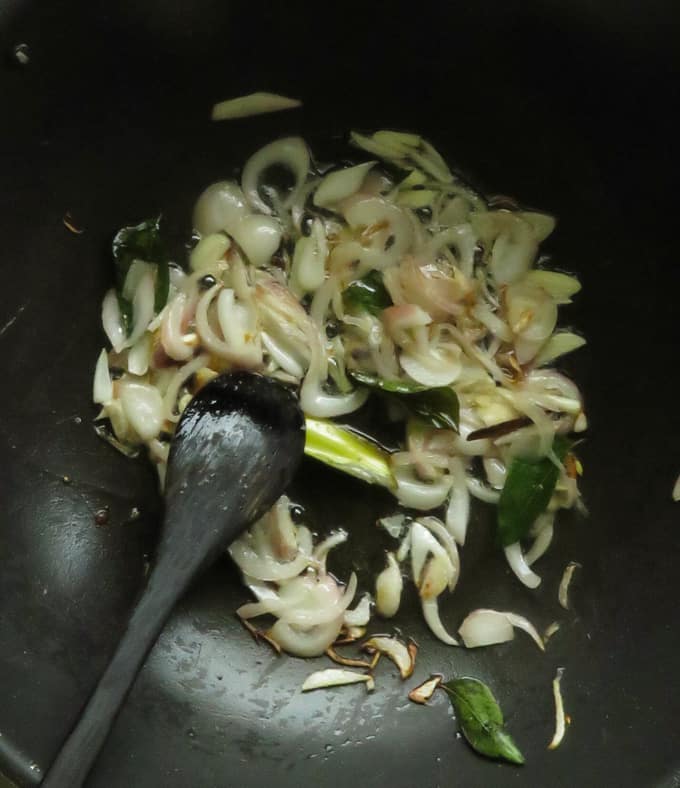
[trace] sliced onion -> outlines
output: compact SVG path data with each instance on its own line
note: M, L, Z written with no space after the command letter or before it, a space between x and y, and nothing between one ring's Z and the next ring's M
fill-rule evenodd
M306 529L299 532L292 520L290 509L290 499L283 494L261 521L263 528L267 533L274 556L282 560L289 561L294 559L300 550L304 550L303 546Z
M278 221L272 217L256 215L244 216L233 228L230 233L240 246L251 263L257 267L263 267L270 263L272 257L281 244L282 230Z
M246 343L244 336L240 347L232 347L225 339L221 339L211 327L208 318L208 309L223 287L217 283L205 293L198 302L196 313L196 328L204 347L212 353L239 367L251 368L258 366L261 362L261 350L256 342L252 341ZM231 323L230 319L232 303L227 295L222 301L221 317L220 323L231 329ZM229 291L233 296L233 291Z
M546 341L534 358L534 365L541 366L550 363L559 357L574 351L582 347L586 344L586 340L578 335L567 331L562 331L554 334Z
M400 676L403 680L411 676L415 667L415 663L406 645L395 637L382 636L374 636L362 644L362 649L370 654L378 652L388 657L399 669Z
M330 276L316 289L309 310L309 314L318 327L324 327L329 309L333 304L333 309L338 313L334 306L337 302L342 307L342 296L340 284L335 276ZM342 309L338 315L342 317Z
M439 640L448 645L457 646L459 645L458 641L447 632L441 621L439 612L437 598L433 599L425 599L421 600L421 605L425 621L432 632Z
M343 624L348 627L360 627L365 626L369 623L371 612L371 608L372 600L370 594L365 594L353 610L346 610L344 614Z
M378 524L385 529L390 536L395 539L400 539L409 521L406 515L402 514L396 514L391 516L382 518L378 520Z
M302 378L304 374L304 370L293 355L284 348L282 344L277 343L269 334L263 331L260 335L261 340L264 347L272 359L278 366L289 374L298 379Z
M500 492L485 485L481 480L474 477L467 477L467 488L471 496L472 496L486 503L497 504L500 499Z
M509 641L514 638L514 630L512 625L504 614L493 610L480 609L472 612L464 619L458 631L466 647L473 648L497 644Z
M217 298L217 317L225 341L230 350L232 361L238 356L240 363L249 366L258 366L263 358L256 325L254 311L249 305L236 301L234 290L223 288Z
M230 545L229 552L233 559L244 573L260 580L279 582L297 577L303 571L312 563L311 556L301 551L292 561L278 561L271 556L258 555L243 537Z
M234 181L222 181L211 185L205 189L198 199L194 208L193 221L194 228L202 235L206 236L224 231L231 232L238 222L250 212L246 199L240 187Z
M445 553L432 555L427 561L421 576L419 586L419 593L422 600L439 597L447 587L455 580L454 570L448 557Z
M543 640L544 644L547 644L548 640L554 636L558 632L561 627L560 623L554 620L545 630L543 634Z
M406 352L402 353L399 359L400 365L413 380L427 387L440 387L449 385L457 380L462 370L461 350L457 345L450 344L446 346L430 347L428 353Z
M168 442L157 440L159 439L153 439L148 444L149 454L154 461L162 463L167 463L169 455L170 445Z
M251 206L255 209L265 214L271 214L273 209L260 197L259 188L262 178L266 170L275 165L285 166L294 175L295 185L284 201L282 206L287 207L297 199L299 193L304 186L310 163L309 152L305 142L300 137L288 137L273 142L258 150L246 163L243 169L241 184L244 192Z
M164 423L163 401L157 388L151 385L131 382L126 382L122 387L121 402L125 415L131 427L143 441L149 441L157 436L160 432Z
M555 731L552 739L548 746L550 750L556 749L562 741L565 733L566 716L564 710L562 693L561 692L561 681L564 671L562 666L557 669L556 675L552 683L555 706Z
M548 214L536 212L529 212L525 211L520 214L522 219L530 225L535 235L536 239L540 242L544 241L553 231L556 225L556 219L552 216Z
M492 310L489 306L483 303L478 303L471 312L475 318L489 329L493 335L506 342L512 341L512 332L507 324L496 314Z
M463 461L457 457L453 457L450 462L450 474L452 482L452 486L446 513L446 526L458 544L462 546L465 542L470 512L470 497L467 485L467 477Z
M361 276L372 267L381 270L399 260L410 248L413 238L413 232L408 216L401 208L379 197L368 197L353 202L344 213L345 218L351 228L356 229L386 226L371 237L370 249L364 249L360 257L361 265L357 273ZM391 239L391 245L386 249L388 239Z
M444 549L431 532L423 525L416 521L412 525L410 529L411 560L412 576L414 582L418 587L421 581L427 558L429 554L438 555L444 553Z
M321 688L325 688L360 683L365 683L367 691L372 691L375 685L372 675L365 673L360 673L351 670L331 668L315 672L309 675L302 685L302 691L305 692Z
M454 539L442 522L435 517L429 516L420 518L418 522L424 526L434 534L444 548L449 558L452 570L448 583L449 590L453 591L458 581L460 574L460 559L458 550Z
M165 418L171 421L177 421L179 418L175 411L178 396L180 389L189 378L196 372L205 367L208 361L208 356L204 354L196 357L175 371L169 381L163 398L164 406L164 414Z
M505 292L508 320L511 328L516 337L515 347L518 362L522 365L532 358L553 332L557 321L557 306L554 300L541 288L521 282L509 286Z
M517 542L504 548L506 559L511 569L522 583L529 588L536 588L541 582L541 578L530 569L525 560L520 543Z
M108 360L108 354L103 348L96 363L93 386L93 402L100 404L104 404L113 399L113 383L110 374Z
M265 92L257 92L216 103L212 108L211 119L215 121L229 120L253 116L296 108L302 105L301 101L276 94Z
M552 541L554 530L552 522L548 522L537 534L531 547L525 554L525 561L528 566L532 566L548 549Z
M465 308L462 303L471 293L471 286L466 277L458 273L454 276L447 275L435 264L423 264L422 260L412 255L405 255L397 269L387 269L385 282L395 304L406 302L416 304L437 320L444 320L453 315L463 315Z
M100 417L108 417L116 439L112 439L103 431L97 430L97 433L122 453L130 457L135 457L138 453L136 449L131 449L128 444L138 444L137 436L130 435L129 428L129 424L120 399L117 399L108 401L102 410Z
M346 395L331 395L322 390L322 386L327 380L327 360L321 337L318 328L310 324L307 331L311 348L311 362L300 392L300 403L304 413L317 418L331 418L355 411L365 402L369 394L367 389L358 389Z
M126 335L123 327L117 294L112 287L106 294L103 300L102 307L102 324L108 339L116 353L121 352L125 345Z
M147 373L153 352L153 336L147 331L128 352L127 363L128 371L132 374L138 376L142 376Z
M365 163L332 172L325 176L314 193L313 201L316 206L327 208L336 204L359 191L368 173L375 164L374 160Z
M400 563L406 560L409 555L411 546L411 536L410 530L402 540L397 550L396 555L396 560Z
M535 627L524 617L510 612L505 612L504 614L511 623L513 627L521 629L528 634L542 651L544 651L545 647L542 639Z
M405 332L411 329L421 326L426 326L432 323L432 317L419 306L412 304L402 304L390 307L383 310L380 316L385 326L387 332L396 343L401 345L409 342L410 338Z
M437 234L429 241L424 253L426 257L435 258L442 247L454 246L457 266L467 278L473 277L474 267L474 260L477 243L477 237L470 225L466 223L451 227Z
M398 563L393 552L387 552L387 567L380 572L376 579L375 583L376 591L375 595L377 612L385 618L390 618L397 614L399 608L403 589L403 580Z
M372 664L365 659L361 659L346 657L338 653L332 645L326 649L325 653L332 661L337 663L346 667L354 667L372 669Z
M504 210L472 213L471 220L473 227L487 244L493 243L489 267L496 283L500 285L510 284L519 281L525 274L531 265L537 252L538 245L535 233L529 222L523 220L519 214Z
M499 490L503 489L507 475L507 470L505 465L499 458L489 457L483 460L484 468L490 485Z
M394 476L397 483L396 498L405 506L420 510L429 510L437 507L444 503L451 487L452 479L447 475L443 475L437 480L433 482L423 482L416 477L412 468L404 466L393 468Z
M185 361L193 356L193 349L185 340L183 335L185 320L185 316L188 304L188 297L186 293L178 293L169 304L161 325L161 343L166 354L171 358L177 361Z
M571 297L581 290L581 284L576 278L559 272L539 269L536 269L528 272L525 280L532 285L539 286L549 293L558 304L567 304L571 302Z
M504 612L487 609L479 609L470 613L460 626L459 631L465 645L470 648L486 646L509 641L514 638L514 627L520 628L532 637L541 650L545 650L543 642L534 626L525 618L510 612Z
M439 675L430 678L410 691L408 695L409 700L419 704L426 704L430 699L443 680L443 676Z
M303 236L296 242L291 271L291 283L303 293L316 291L323 284L326 274L325 267L328 254L328 246L322 222L317 217L313 222L311 234L308 238Z
M346 531L341 529L331 534L316 546L313 552L313 557L316 561L325 566L325 562L328 554L333 548L347 541L348 535Z
M334 580L329 576L319 579L314 579L302 577L285 584L280 591L280 604L271 607L271 611L282 620L301 627L307 627L326 623L342 615L351 602L356 592L357 584L356 574L352 573L344 593L340 594L340 590ZM309 593L298 598L298 582L309 589Z
M565 569L559 585L558 596L559 603L565 610L569 610L569 604L568 593L570 584L575 570L581 567L581 565L575 562L570 562Z
M201 239L191 252L189 259L189 263L192 271L197 272L214 268L219 262L224 260L224 257L231 245L229 238L224 233L218 232L206 236Z
M148 273L153 273L154 269L154 264L138 259L133 259L126 274L122 290L123 297L129 301L132 301L139 285L144 275Z
M155 290L155 284L153 271L149 269L144 272L135 291L133 299L133 311L134 319L132 331L125 342L125 347L131 347L138 341L147 329L149 324L154 316Z
M305 629L291 625L283 621L279 620L265 633L285 651L298 657L313 657L322 655L336 639L342 627L342 615L336 619L324 624Z

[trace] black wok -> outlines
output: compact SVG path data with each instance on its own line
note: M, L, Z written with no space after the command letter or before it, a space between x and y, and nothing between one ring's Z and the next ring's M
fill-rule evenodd
M520 610L541 625L564 620L545 657L526 638L475 654L439 646L424 629L412 600L401 618L403 629L422 643L417 678L433 671L474 675L493 685L528 764L518 769L477 758L458 738L445 697L424 710L408 703L403 685L384 666L373 696L350 690L301 696L299 684L312 667L304 661L278 658L249 639L231 613L246 594L226 559L196 585L174 615L147 661L88 781L91 788L332 785L395 786L672 786L680 779L677 590L680 511L671 502L671 488L680 469L676 305L679 280L675 221L677 162L678 7L668 2L638 4L545 2L310 4L135 0L44 3L15 1L1 5L0 138L0 344L4 375L0 413L0 770L21 786L37 785L98 679L143 580L145 556L153 548L160 505L151 469L117 455L92 433L90 393L92 366L101 345L98 304L112 277L107 247L116 228L163 210L179 251L188 234L191 204L204 185L230 172L261 144L283 134L302 133L322 157L335 155L348 128L400 127L421 131L488 192L508 193L560 217L550 248L557 266L579 273L585 290L564 318L585 331L590 343L569 366L585 390L592 428L582 450L589 518L565 517L542 569L544 583L535 594L514 583L492 542L492 512L477 509L459 588L451 602L451 620L477 605ZM292 490L321 531L346 525L362 571L380 559L385 543L372 526L375 516L391 511L390 499L307 462ZM209 109L216 100L264 88L303 98L304 111L226 124L210 124ZM549 753L553 711L550 684L557 666L565 666L564 699L573 722L559 750ZM573 591L574 612L565 615L556 604L556 584L568 559L584 565ZM22 41L29 45L30 63L17 65L11 49ZM341 574L356 557L339 549L336 567ZM61 222L67 211L84 234L74 235ZM108 524L96 526L94 513L108 506Z

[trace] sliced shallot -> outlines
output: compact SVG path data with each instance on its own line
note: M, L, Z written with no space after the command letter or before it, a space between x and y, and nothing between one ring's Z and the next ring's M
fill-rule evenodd
M95 371L93 387L93 402L100 404L105 404L113 398L113 385L109 370L108 354L103 348L97 360Z
M577 568L581 568L581 565L572 561L566 567L560 582L558 592L558 600L560 605L566 610L570 608L568 594L569 588L574 572Z
M388 657L398 667L401 679L406 679L412 675L415 665L415 661L407 646L401 641L395 637L385 636L373 636L362 645L362 649L370 654L378 652Z
M376 608L378 613L385 618L390 618L396 615L399 608L403 586L403 580L400 568L393 552L388 552L387 557L387 567L380 572L376 579Z
M349 670L331 668L314 672L307 677L303 683L301 691L305 692L317 689L361 683L365 683L367 691L371 691L375 688L375 683L373 678L370 674Z
M522 583L529 588L536 588L541 582L541 578L531 570L525 559L520 543L517 542L504 548L506 559L511 569Z
M525 617L509 612L504 612L488 609L478 609L469 613L458 630L466 647L471 648L487 646L509 641L514 638L514 627L520 628L532 637L541 650L545 649L543 641L536 629Z
M409 700L422 705L426 704L431 698L435 691L441 683L444 678L440 675L433 676L411 690L408 694Z
M563 739L566 727L566 716L564 710L563 699L561 691L561 681L564 671L562 666L557 669L556 675L552 683L555 707L555 731L552 739L547 748L553 750L559 746Z

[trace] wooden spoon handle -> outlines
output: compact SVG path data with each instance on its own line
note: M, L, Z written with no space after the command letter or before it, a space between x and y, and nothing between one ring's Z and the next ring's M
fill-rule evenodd
M169 578L160 576L157 568L151 575L147 587L130 616L126 630L113 656L77 722L41 784L45 788L77 788L81 786L105 741L118 712L144 660L157 638L175 603L189 582L168 582Z

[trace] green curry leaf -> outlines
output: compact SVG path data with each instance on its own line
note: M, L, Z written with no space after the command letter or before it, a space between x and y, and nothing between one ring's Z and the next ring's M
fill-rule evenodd
M157 313L166 305L169 292L169 263L162 238L160 225L161 217L145 221L137 225L123 227L116 234L113 240L112 249L115 267L116 288L119 295L119 305L125 329L129 335L132 324L132 304L122 296L126 278L134 260L141 260L156 266L155 294L154 307Z
M524 538L538 516L546 509L553 494L559 475L559 468L548 456L535 460L517 457L512 460L498 505L498 533L501 544L505 547ZM559 460L563 461L571 445L567 439L557 435L553 443L553 451Z
M358 383L378 390L388 395L397 396L400 402L410 411L423 419L436 428L457 430L459 421L459 400L453 388L447 387L428 388L414 382L399 380L385 380L369 374L354 371L349 374Z
M515 764L524 764L524 757L509 734L505 731L502 711L490 689L483 682L473 678L461 678L452 680L441 685L448 695L452 704L460 727L466 739L476 752L491 758L503 759Z
M353 314L360 314L364 312L374 315L378 315L386 308L392 305L392 301L383 283L382 274L376 270L372 270L364 277L349 284L343 293L343 303L346 311Z

